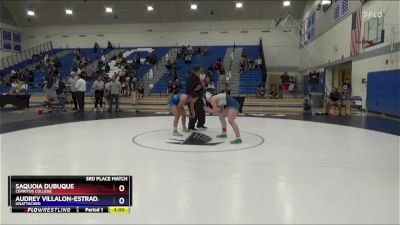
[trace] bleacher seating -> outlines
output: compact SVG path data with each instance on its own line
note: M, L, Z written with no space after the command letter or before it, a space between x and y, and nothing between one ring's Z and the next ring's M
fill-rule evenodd
M188 72L195 66L199 66L203 68L205 73L210 65L215 63L219 58L224 59L227 47L228 46L216 46L214 47L209 47L210 54L206 56L198 55L200 56L194 54L192 58L192 62L189 64L185 64L184 60L180 58L177 61L177 73L181 82L181 87L180 92L186 92L186 79ZM162 95L166 94L168 85L168 80L170 72L168 70L159 80L154 86L151 91L152 94L162 94ZM212 80L215 85L217 85L218 79L218 74L215 72L212 77ZM196 49L196 47L193 48Z
M26 67L35 63L36 63L35 59L30 58L9 67L4 68L0 71L3 75L7 75L11 74L12 69L13 70L17 71L16 70L22 69ZM47 52L47 53L49 57L50 57L56 54L61 51L63 50L61 49L52 49Z
M177 59L177 72L179 76L181 85L180 92L186 92L186 79L189 71L195 66L199 66L203 68L205 73L210 65L214 65L218 58L224 59L228 46L211 46L209 49L210 54L206 56L193 54L191 64L186 64L182 58ZM262 81L262 70L258 68L256 69L243 72L240 77L239 94L255 94L256 88ZM60 73L62 78L66 78L74 68L73 61L74 54L73 51L65 55L60 58L61 66ZM157 94L165 95L167 90L168 82L170 71L166 71L155 84L151 91L151 94ZM30 84L29 92L42 92L41 85L45 72L40 70L36 70L33 75L33 84ZM81 51L92 62L99 58L104 54L108 53L109 50L105 49L99 49L95 54L92 48L82 48ZM247 55L253 59L257 59L260 57L259 46L243 46L243 49L246 51ZM151 48L159 60L172 48L170 47L156 47ZM142 64L137 75L138 79L142 79L143 77L154 65ZM147 49L145 48L140 48L139 51L134 51L140 54L142 62L148 54L149 51L145 50L141 51L140 49ZM219 74L215 71L214 72L212 78L213 83L218 87ZM76 50L74 49L54 49L48 52L49 56L51 56L63 50ZM90 88L95 79L95 77L87 81L88 88ZM133 60L134 55L133 52L127 56L128 61ZM27 65L32 62L29 59L17 66ZM138 48L124 48L124 52L128 52ZM164 65L164 62L158 65ZM6 68L11 71L12 68Z
M251 95L256 94L256 89L259 84L262 83L262 70L259 68L255 68L257 69L245 71L241 73L240 78L239 93L242 94L249 94ZM249 58L255 60L260 58L260 51L259 46L243 46L243 48Z

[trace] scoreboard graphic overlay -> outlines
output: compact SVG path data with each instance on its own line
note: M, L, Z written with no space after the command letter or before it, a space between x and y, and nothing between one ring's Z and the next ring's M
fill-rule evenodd
M100 176L97 175L93 176L8 176L8 188L9 192L8 199L8 203L12 213L129 213L132 205L132 176Z

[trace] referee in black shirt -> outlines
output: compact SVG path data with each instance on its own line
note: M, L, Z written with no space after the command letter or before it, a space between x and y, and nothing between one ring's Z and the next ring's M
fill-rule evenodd
M187 88L186 93L192 97L192 99L198 98L197 99L194 104L194 111L196 112L192 112L192 108L190 107L191 118L189 119L189 123L188 128L192 131L196 131L195 125L197 121L197 128L200 129L208 129L204 126L205 122L205 117L206 115L204 109L204 104L203 99L204 89L200 79L200 75L202 74L202 70L201 67L197 66L190 71L188 76L187 79Z

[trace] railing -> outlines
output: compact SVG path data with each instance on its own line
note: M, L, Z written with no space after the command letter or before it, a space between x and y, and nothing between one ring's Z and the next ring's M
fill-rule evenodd
M262 68L263 79L263 83L265 83L267 79L267 75L266 64L264 53L262 39L260 39L260 43L259 45L260 51L260 55L262 62L263 67Z
M34 54L38 54L44 52L46 52L53 49L52 42L50 41L39 45L25 50L15 54L2 58L0 68L2 69L7 68L22 62L28 59L31 59Z

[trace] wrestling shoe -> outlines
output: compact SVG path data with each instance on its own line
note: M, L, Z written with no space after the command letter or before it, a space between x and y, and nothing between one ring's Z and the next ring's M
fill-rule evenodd
M222 133L222 134L215 136L218 138L227 138L227 134L226 133Z
M182 130L184 132L190 132L189 129L188 129L185 127L183 127Z
M182 134L177 131L173 131L173 136L179 137L184 136Z
M204 126L198 126L197 129L199 129L203 130L208 129L207 127L203 125Z
M237 138L229 143L234 144L241 144L242 142L243 141L239 138Z

